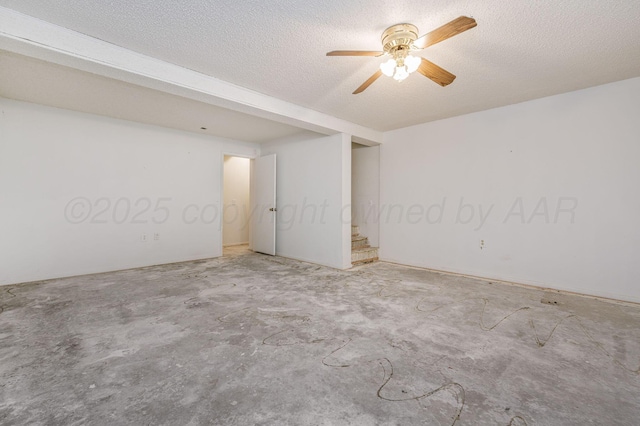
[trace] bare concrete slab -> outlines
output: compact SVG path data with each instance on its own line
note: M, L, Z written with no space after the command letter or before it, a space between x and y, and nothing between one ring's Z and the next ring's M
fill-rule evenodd
M4 287L0 288L0 424L72 424L361 425L633 425L640 419L640 307L480 281L383 263L370 264L345 272L280 258L254 254L236 248L223 258Z

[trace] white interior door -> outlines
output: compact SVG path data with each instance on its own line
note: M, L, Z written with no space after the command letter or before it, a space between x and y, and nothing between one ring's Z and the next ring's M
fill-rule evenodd
M254 251L271 255L275 255L276 251L276 155L274 154L253 159L252 176L252 181L253 187L251 201L251 219L252 247Z

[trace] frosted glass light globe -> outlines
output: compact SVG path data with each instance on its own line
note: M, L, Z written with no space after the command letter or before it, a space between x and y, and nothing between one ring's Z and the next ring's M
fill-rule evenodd
M421 63L421 59L417 57L409 55L404 59L404 64L406 65L408 73L412 73L416 71Z
M408 77L410 75L407 71L405 66L401 67L396 67L395 73L393 78L398 81L402 81Z
M393 59L389 59L389 60L385 62L380 64L380 69L383 73L385 75L390 77L394 75L394 73L396 66L396 61Z

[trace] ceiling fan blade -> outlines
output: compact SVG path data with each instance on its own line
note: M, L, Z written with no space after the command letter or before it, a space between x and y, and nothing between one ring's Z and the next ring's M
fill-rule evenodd
M452 74L435 64L421 57L421 63L417 71L421 74L428 78L432 80L443 87L448 85L453 82L456 76Z
M475 27L477 24L475 19L463 16L460 16L452 21L426 34L414 41L413 46L419 49L423 49L440 42Z
M375 73L360 86L352 93L354 94L358 94L362 92L367 88L376 80L382 75L382 72L383 71L379 70Z
M326 56L380 56L384 54L384 52L380 51L354 51L344 50L341 50L337 51L332 51L327 53Z

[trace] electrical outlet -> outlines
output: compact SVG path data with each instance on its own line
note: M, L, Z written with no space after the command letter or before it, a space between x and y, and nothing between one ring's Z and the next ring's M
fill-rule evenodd
M160 239L160 234L158 233L154 233L154 240L157 241Z
M146 242L147 240L147 235L148 234L145 233L141 234L140 241L142 242Z

